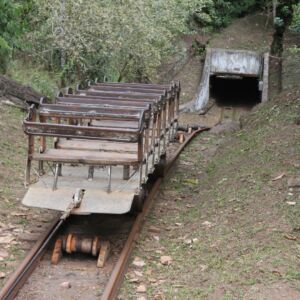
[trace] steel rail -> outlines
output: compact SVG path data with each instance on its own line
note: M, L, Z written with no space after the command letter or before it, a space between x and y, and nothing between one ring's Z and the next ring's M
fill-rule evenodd
M137 238L146 215L147 215L159 190L159 188L164 178L158 178L154 184L144 204L143 210L138 215L132 227L128 237L117 262L110 277L109 281L105 288L104 292L101 298L103 300L112 300L116 298L126 272L131 254L134 246L134 243ZM179 155L192 139L200 133L208 130L211 128L206 127L197 130L191 133L182 145L177 149L175 153L167 164L166 169L166 175L168 174L171 168Z
M9 300L14 299L19 291L25 283L28 278L34 270L45 252L49 244L53 237L60 228L64 221L57 217L51 224L48 229L44 232L30 251L6 283L2 289L0 293L0 300Z

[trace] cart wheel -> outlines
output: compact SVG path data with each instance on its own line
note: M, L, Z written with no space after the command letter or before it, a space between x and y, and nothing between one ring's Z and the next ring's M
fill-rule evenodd
M166 161L166 155L162 155L158 164L157 164L155 168L155 172L154 172L156 177L164 177L165 173Z
M133 203L132 201L132 206L130 212L131 213L138 213L142 211L143 209L144 202L147 195L147 191L145 186L143 185L140 191L140 194L134 196Z

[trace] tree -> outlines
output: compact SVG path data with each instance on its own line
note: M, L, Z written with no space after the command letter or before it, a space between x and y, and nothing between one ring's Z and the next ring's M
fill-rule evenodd
M274 22L275 31L273 37L273 41L271 47L271 54L281 57L283 49L283 40L285 31L291 24L293 20L294 12L294 8L296 8L296 4L298 4L298 0L290 0L286 1L282 0L277 3L276 10L276 16Z
M96 77L101 78L105 76L114 81L147 81L151 79L160 65L173 54L182 50L175 40L183 33L190 33L201 28L210 29L226 25L232 17L239 16L251 9L264 0L245 0L241 1L225 0L131 0L97 0L93 1L83 0L30 0L34 2L35 11L31 18L31 26L33 30L26 35L26 41L30 42L28 48L35 60L52 71L61 72L62 81L73 82L87 78Z
M294 4L293 11L293 17L291 27L292 30L296 32L300 33L300 3L295 5Z
M189 30L187 22L189 16L196 7L201 10L205 3L212 3L212 0L189 0L185 1L179 0L167 0L163 1L157 0L148 1L136 0L100 0L94 1L82 0L78 1L74 0L34 0L37 9L31 21L35 30L25 36L30 42L30 47L32 51L32 56L51 70L61 71L62 77L70 81L82 80L88 77L108 75L111 80L147 80L166 57L175 52L174 40L178 34ZM64 63L61 67L62 56Z
M0 0L0 72L5 73L12 51L12 47L15 45L17 36L19 32L18 13L18 8L15 4L10 1L6 0Z

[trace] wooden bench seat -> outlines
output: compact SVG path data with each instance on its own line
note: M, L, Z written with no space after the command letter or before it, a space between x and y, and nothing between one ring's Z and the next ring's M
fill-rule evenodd
M138 144L136 143L126 143L118 142L98 141L90 140L70 139L66 139L60 138L56 144L56 148L59 149L83 150L100 151L108 151L124 153L126 152L130 153L134 153L137 154L138 148Z
M106 127L117 128L123 128L138 129L139 127L139 122L135 121L125 121L107 120L93 120L91 123L92 126Z
M141 93L119 92L121 93L115 92L108 92L100 91L92 89L88 89L90 90L82 91L78 91L80 95L81 94L89 96L95 96L106 97L107 99L112 98L116 99L120 98L137 99L145 100L149 99L154 101L155 99L159 99L160 102L161 94L147 94Z
M117 165L137 165L139 162L136 154L127 153L107 152L102 152L83 150L57 149L48 149L41 153L35 153L31 156L33 160L44 161L51 161L57 163L74 163L94 165L110 165L108 166Z
M127 108L125 107L136 109L144 109L149 110L153 102L152 100L147 100L143 101L134 99L115 99L102 97L92 96L85 96L77 94L73 95L68 94L66 95L55 98L55 102L58 104L70 105L74 104L87 106L104 107L112 107Z
M115 92L120 93L132 93L143 94L141 93L149 94L162 95L166 95L166 89L163 88L151 89L136 87L132 87L112 86L107 86L91 85L90 88L92 90L111 93Z
M96 82L95 85L98 86L108 86L113 87L117 86L118 87L129 87L129 88L133 87L142 88L152 89L163 88L167 90L176 89L178 89L179 85L179 83L164 84L146 83L133 83L115 82Z
M39 110L39 116L49 117L68 118L76 119L74 118L85 119L91 119L100 120L107 119L119 121L127 120L130 121L138 121L145 118L145 109L130 109L132 108L121 109L117 107L111 108L88 107L84 106L72 105L45 104L41 104Z

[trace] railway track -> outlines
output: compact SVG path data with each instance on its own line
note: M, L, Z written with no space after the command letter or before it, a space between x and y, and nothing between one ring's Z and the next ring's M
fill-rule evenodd
M22 202L26 206L55 210L63 213L57 217L36 243L0 292L0 300L19 299L49 299L49 291L52 299L72 299L81 297L85 299L115 299L123 280L131 253L145 218L158 192L164 176L172 167L178 156L187 144L198 134L209 129L196 126L183 128L178 125L179 114L180 82L166 84L113 83L97 82L90 82L84 87L78 86L75 92L71 89L67 89L56 97L53 102L42 98L38 107L32 105L23 123L23 129L28 138L28 145L25 183L29 188ZM241 108L234 108L229 105L220 109L217 124L221 124L227 118L237 121ZM71 294L60 295L56 286L64 279L71 275L75 283ZM213 125L219 107L211 107ZM177 137L180 144L176 149L169 146ZM76 259L69 255L61 259L64 253L80 255ZM88 258L87 254L98 258L96 269L95 259ZM90 290L99 289L96 295ZM38 175L32 180L33 174Z
M14 299L35 270L39 268L39 264L45 254L53 244L54 239L59 235L63 228L67 226L69 221L67 218L58 217L53 222L46 232L44 232L14 273L12 275L6 283L0 293L0 300L7 300ZM130 228L122 246L116 259L108 280L105 285L105 287L101 287L102 294L100 299L115 299L115 298L122 283L133 247L140 231L144 220L159 190L163 178L158 177L153 184L151 189L145 201L142 209L130 223ZM185 141L173 152L171 158L169 158L165 167L167 174L174 164L174 163L181 152L193 138L200 133L209 129L210 128L201 128L186 135Z

